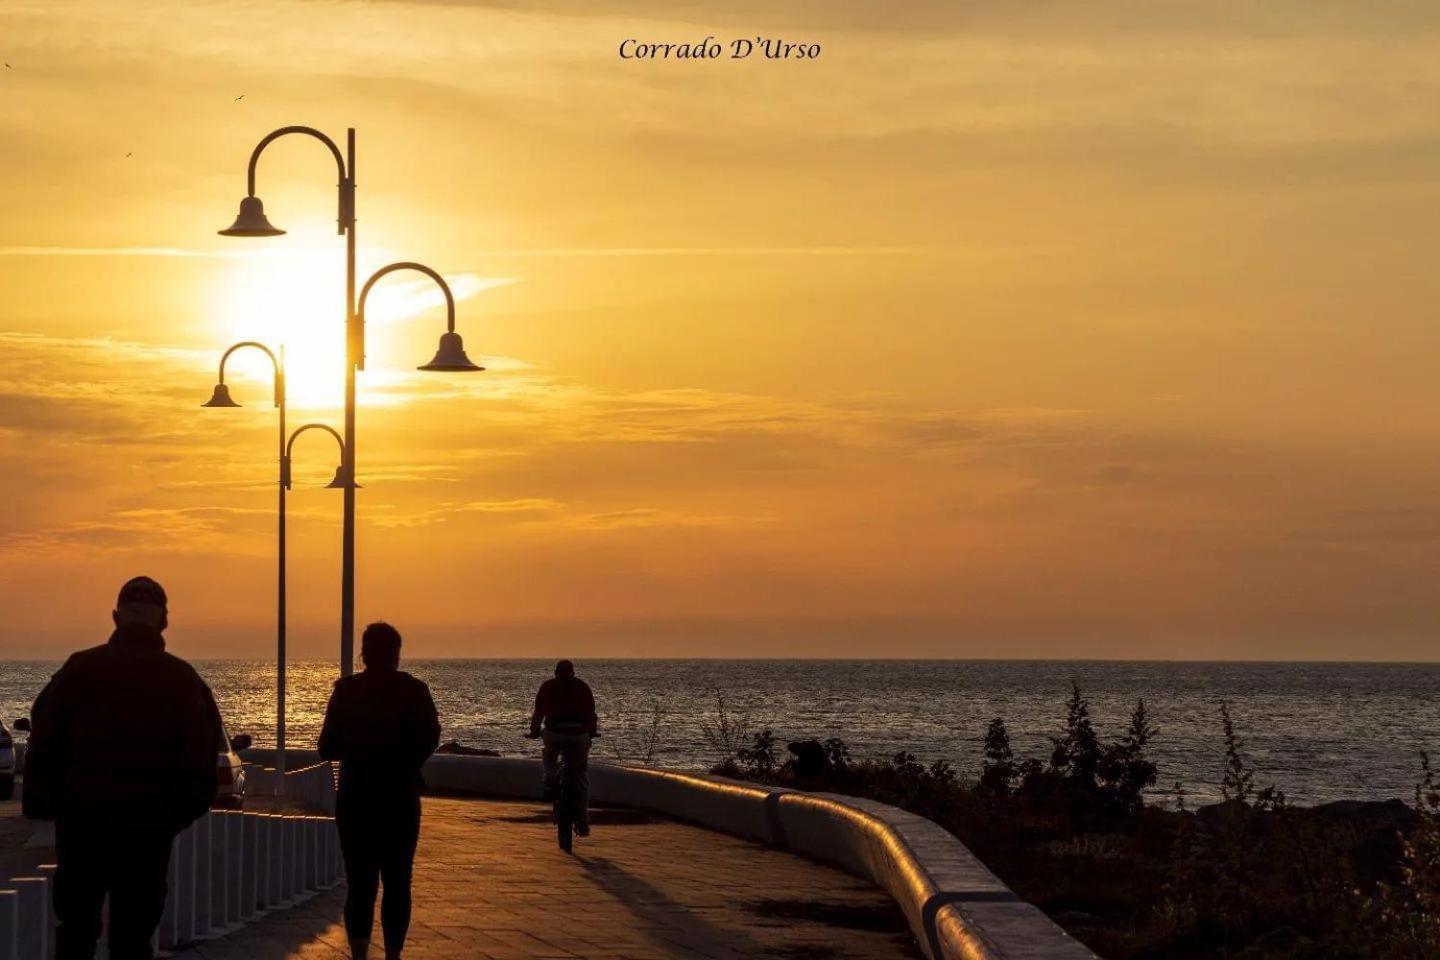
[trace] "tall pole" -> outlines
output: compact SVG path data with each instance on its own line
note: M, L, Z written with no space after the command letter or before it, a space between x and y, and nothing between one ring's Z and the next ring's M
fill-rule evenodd
M286 417L286 398L284 376L284 346L281 345L277 374L278 380L280 438L279 443L278 544L277 611L277 683L276 770L283 774L286 769L286 683L287 661L286 638L287 606L286 484L285 467L287 434Z
M355 284L356 270L356 231L354 219L355 159L355 128L347 130L347 184L342 184L342 191L349 190L349 223L347 231L346 274L346 340L344 441L342 455L349 480L343 492L343 504L340 671L342 677L351 675L353 668L354 640L355 516L356 441L356 372L361 359L357 354L359 347L356 324Z

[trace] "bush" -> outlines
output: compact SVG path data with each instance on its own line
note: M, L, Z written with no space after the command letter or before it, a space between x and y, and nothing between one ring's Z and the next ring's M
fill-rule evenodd
M741 748L736 751L735 758L742 772L751 778L766 781L772 778L777 768L776 739L771 729L767 728L756 734L750 747Z
M1006 797L1011 793L1012 787L1020 772L1015 760L1003 718L997 717L990 722L984 741L984 759L979 785L981 792L993 797Z

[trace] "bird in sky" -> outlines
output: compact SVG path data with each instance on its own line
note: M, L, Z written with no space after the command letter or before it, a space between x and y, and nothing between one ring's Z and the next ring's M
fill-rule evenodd
M125 155L126 159L132 156L132 152L127 152Z
M13 69L10 63L5 61L4 66L8 69Z
M237 102L241 100L243 100L245 95L241 95L236 97L233 102Z

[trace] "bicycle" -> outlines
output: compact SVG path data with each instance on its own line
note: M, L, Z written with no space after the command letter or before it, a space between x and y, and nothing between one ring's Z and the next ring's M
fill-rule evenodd
M584 813L579 807L578 791L571 776L571 750L563 749L559 751L557 784L553 791L553 812L559 848L566 853L572 852L575 825ZM526 734L526 739L541 739L540 735ZM591 739L598 739L600 735L596 733Z

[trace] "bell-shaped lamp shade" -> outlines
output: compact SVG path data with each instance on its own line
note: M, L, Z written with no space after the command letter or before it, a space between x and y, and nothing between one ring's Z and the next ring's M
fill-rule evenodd
M352 486L356 489L361 489L361 485L351 482L349 472L343 464L336 468L335 475L331 482L327 485L326 489L343 489Z
M214 408L230 408L242 406L231 398L228 386L223 383L217 383L214 389L212 397L206 402L201 407Z
M258 197L248 196L241 200L237 218L229 228L219 231L219 235L239 237L261 237L283 235L286 231L275 227L269 222L265 215L262 201Z
M417 368L423 371L466 372L475 372L484 371L483 367L472 362L465 353L461 336L454 332L447 332L441 335L437 353L429 363Z

